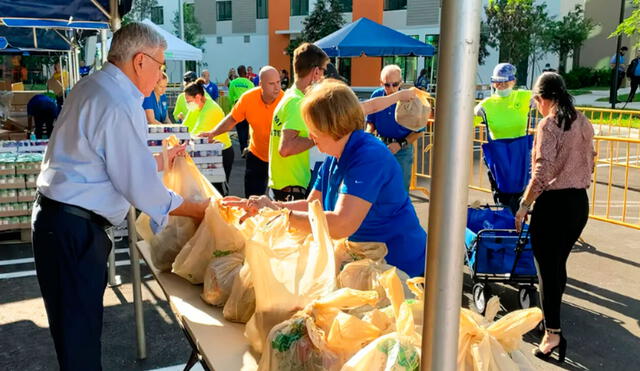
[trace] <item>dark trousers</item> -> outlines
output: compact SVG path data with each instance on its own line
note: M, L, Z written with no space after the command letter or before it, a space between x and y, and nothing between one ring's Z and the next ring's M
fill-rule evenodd
M229 194L229 185L228 185L233 164L235 156L234 154L233 147L226 148L222 152L223 162L223 166L225 173L225 182L217 183L213 183L214 187L219 191L221 195L226 196Z
M630 92L628 97L627 102L632 102L635 96L636 91L640 82L640 76L635 76L630 79Z
M243 121L236 124L236 130L238 137L240 148L240 153L242 156L242 154L244 150L248 145L249 135L249 125L247 121L243 119Z
M249 151L246 157L246 168L244 182L245 197L247 198L253 195L259 196L265 194L267 188L268 176L268 162L263 161Z
M33 225L32 240L37 276L45 306L59 364L61 370L101 370L101 337L103 317L103 297L107 282L107 260L112 244L105 230L93 222L57 209L34 204L32 220Z
M560 316L561 303L567 280L566 263L571 250L585 226L588 218L588 197L585 189L565 189L559 190L544 191L537 199L532 213L530 228L531 241L539 280L540 295L546 328L561 329Z
M612 88L610 92L609 102L612 103L613 101L614 92L617 92L619 89L625 76L625 71L619 71L617 80L616 81L615 73L615 69L613 69L611 73L611 80Z

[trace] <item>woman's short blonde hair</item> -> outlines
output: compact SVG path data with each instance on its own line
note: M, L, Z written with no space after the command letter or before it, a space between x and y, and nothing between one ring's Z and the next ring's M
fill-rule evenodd
M353 91L346 85L342 82L334 79L326 79L308 91L301 105L301 110L302 116L306 123L313 125L318 131L330 135L333 139L338 140L356 130L364 129L364 114L358 99Z

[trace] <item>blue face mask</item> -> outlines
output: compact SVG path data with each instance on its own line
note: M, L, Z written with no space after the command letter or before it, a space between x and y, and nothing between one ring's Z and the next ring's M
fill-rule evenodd
M498 90L496 88L496 94L501 97L507 97L511 94L513 89L511 88L506 88L508 89Z

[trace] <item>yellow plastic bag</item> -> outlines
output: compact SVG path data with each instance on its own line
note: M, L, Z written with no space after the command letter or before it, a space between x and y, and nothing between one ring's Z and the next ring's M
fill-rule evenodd
M415 297L411 299L406 299L406 301L412 311L414 319L415 325L419 327L423 326L424 296L424 284L425 280L424 277L415 277L406 281L409 289L414 295Z
M499 307L499 301L496 297L492 297L487 304L488 317L484 317L467 309L461 309L460 318L460 327L458 357L458 371L498 371L534 369L519 349L524 334L534 328L542 319L542 311L538 308L532 308L514 311L508 314L492 324L493 317Z
M143 213L138 218L136 222L136 228L141 237L150 244L150 257L155 267L162 271L168 271L180 251L187 242L195 233L198 223L192 218L176 216L170 216L167 226L155 236L151 230L149 216ZM179 141L175 136L171 136L163 141L163 157L165 170L163 174L163 184L187 200L193 202L200 202L212 197L220 198L219 194L207 179L202 175L193 161L188 155L176 157L171 168L169 164L167 153L168 147L178 145Z
M395 322L396 331L379 337L359 351L344 364L341 371L358 371L381 370L387 371L398 370L419 370L420 364L420 337L415 330L412 311L404 300L404 293L402 289L402 284L395 271L395 267L382 274L380 281L390 299Z
M228 252L228 251L212 258L208 265L205 273L203 289L201 296L204 301L215 306L224 306L230 294L235 280L238 276L244 260L244 255L242 251L234 252Z
M219 211L219 206L217 201L212 201L205 211L205 217L194 235L177 255L172 267L172 272L186 279L195 284L203 283L205 271L209 262L214 256L224 254L242 249L245 243L245 239L238 229L232 225L227 224L223 219Z
M311 303L303 310L297 313L290 319L275 326L269 334L265 350L261 359L259 370L299 371L316 370L339 370L342 364L359 349L380 335L380 330L371 324L343 312L343 310L366 305L373 305L379 299L376 291L363 291L348 289L341 289Z
M417 131L425 127L431 115L431 105L429 101L430 95L422 90L416 89L416 97L409 101L401 101L396 104L395 115L395 120L402 126L413 131Z
M333 242L330 237L325 215L319 202L315 201L309 204L309 219L312 229L312 235L305 236L289 231L288 210L268 211L260 211L265 214L257 220L257 225L253 238L247 242L246 259L253 275L256 298L256 312L247 324L245 334L255 352L261 353L269 331L276 325L286 320L313 300L334 291L336 277Z
M386 244L382 242L354 242L346 239L336 241L335 245L336 271L341 271L346 264L363 259L369 259L376 262L384 262L384 259L388 252Z
M234 280L230 295L223 309L223 315L225 319L233 322L246 323L255 312L256 299L251 272L249 265L245 263L240 270L239 274Z
M389 305L389 301L384 290L379 281L381 274L393 267L383 262L377 262L370 259L362 259L346 264L338 276L338 287L346 287L361 290L374 290L378 292L382 302L377 303L380 307ZM406 282L410 276L397 268L396 273L402 282ZM404 293L408 293L408 289L403 286Z

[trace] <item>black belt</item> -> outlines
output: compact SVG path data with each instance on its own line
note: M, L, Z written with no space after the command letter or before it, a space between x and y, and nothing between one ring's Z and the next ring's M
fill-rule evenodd
M36 196L36 204L50 208L60 210L68 214L74 215L90 221L96 224L102 228L107 228L113 225L105 218L89 210L77 206L64 203L53 200L45 196L38 192Z
M388 145L392 143L396 143L400 144L400 145L403 149L407 144L406 138L391 138L380 136L377 137L385 144Z
M307 191L306 188L299 186L288 186L279 190L279 191L287 193L293 193L302 194L306 194Z

